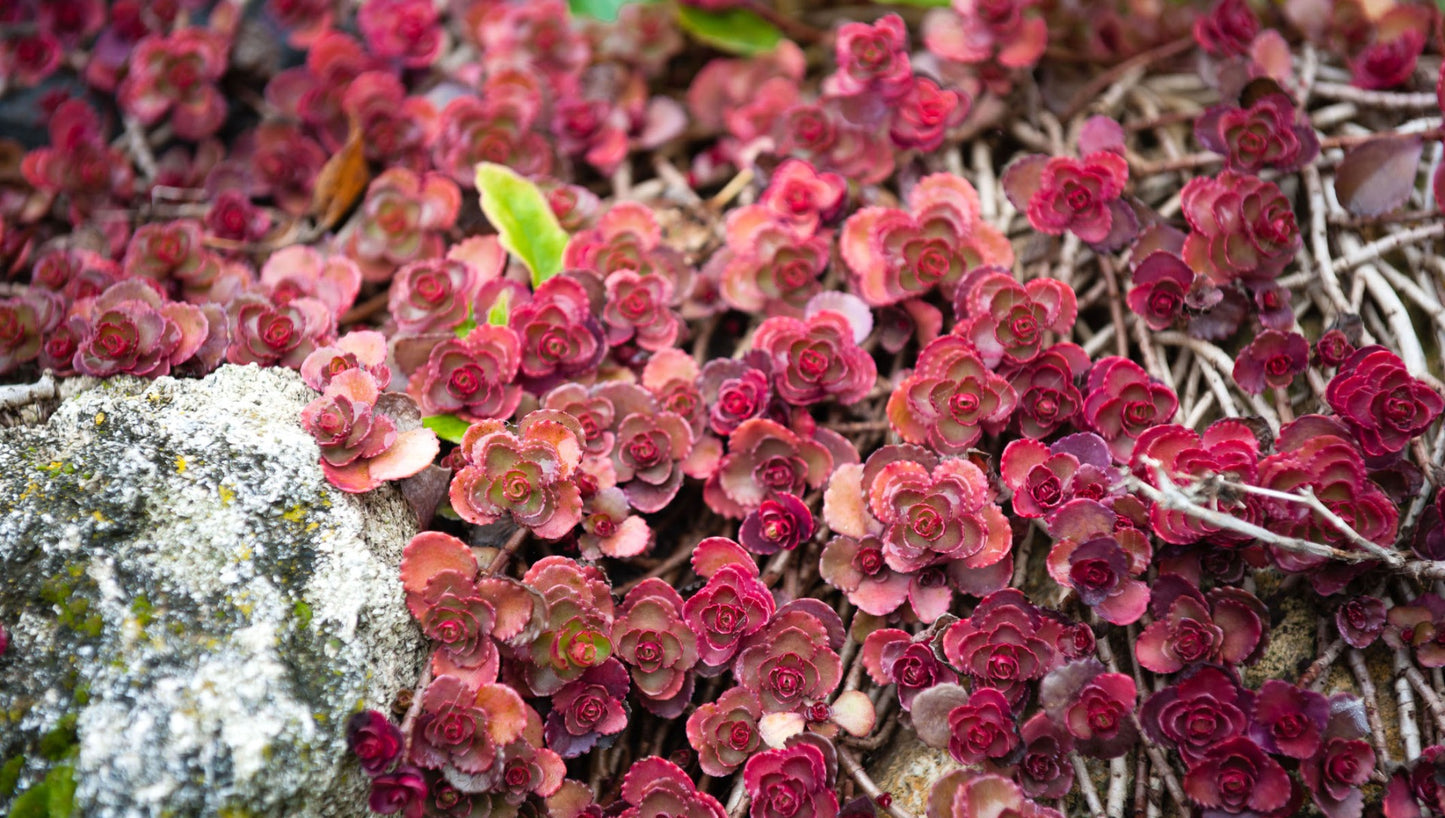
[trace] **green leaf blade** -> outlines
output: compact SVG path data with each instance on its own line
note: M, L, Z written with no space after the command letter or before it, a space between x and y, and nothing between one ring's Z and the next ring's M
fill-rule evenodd
M488 221L497 229L502 246L523 261L531 271L534 288L562 270L562 256L569 237L561 226L542 192L531 182L505 166L485 162L477 164L476 183L480 196L481 208Z
M453 414L439 414L425 417L421 420L424 427L436 433L438 437L451 443L460 444L465 433L471 424Z
M771 51L784 39L782 32L774 25L753 12L742 8L732 8L720 11L710 11L680 4L677 9L677 18L679 25L697 39L720 50L741 55L748 56Z
M622 7L635 0L568 0L569 10L572 16L597 20L603 22L615 22Z

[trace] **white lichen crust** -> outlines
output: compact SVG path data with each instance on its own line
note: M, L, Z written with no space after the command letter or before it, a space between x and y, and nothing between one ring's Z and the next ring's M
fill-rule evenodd
M298 424L299 411L315 394L290 370L226 366L203 380L117 378L64 401L45 425L0 430L0 622L11 632L10 648L0 660L0 760L7 760L13 786L0 790L0 815L24 792L67 764L75 771L75 814L89 816L349 816L366 814L363 775L346 755L343 728L348 715L365 706L388 710L397 691L414 683L423 654L422 641L404 606L397 568L402 547L416 527L407 505L390 486L363 496L344 495L324 482L314 441Z

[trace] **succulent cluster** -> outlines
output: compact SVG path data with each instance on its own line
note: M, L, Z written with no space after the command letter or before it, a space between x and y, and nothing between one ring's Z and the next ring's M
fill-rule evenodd
M1064 809L1123 815L1124 777L1138 769L1137 807L1280 818L1312 805L1327 817L1445 815L1445 734L1406 735L1404 759L1389 756L1369 675L1322 692L1336 659L1393 654L1402 719L1414 724L1415 690L1439 720L1445 628L1445 492L1440 489L1442 385L1411 325L1444 321L1433 260L1445 170L1424 184L1424 145L1439 143L1445 68L1436 95L1417 90L1439 60L1433 7L1400 2L1285 3L1265 21L1243 0L1194 5L955 0L910 18L887 13L821 30L759 2L288 0L246 3L21 0L0 10L0 88L26 88L49 133L40 147L0 140L12 172L0 174L0 376L202 376L223 364L291 367L318 395L300 415L328 481L347 492L397 485L422 524L398 566L406 603L432 649L416 691L350 720L346 734L377 813L407 816L793 818L906 814L869 778L866 755L912 734L958 763L927 792L929 818L1055 818ZM1319 658L1259 680L1284 595L1301 593L1323 615ZM1165 114L1144 69L1184 55L1197 101ZM1391 132L1323 134L1360 111L1430 113ZM1093 89L1057 81L1084 62L1115 65ZM688 62L683 34L735 55ZM1113 775L1103 806L1093 773Z

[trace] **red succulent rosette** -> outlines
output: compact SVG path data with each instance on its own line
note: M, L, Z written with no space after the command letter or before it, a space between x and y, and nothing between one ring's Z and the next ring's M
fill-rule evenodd
M1144 629L1134 647L1136 657L1142 666L1156 673L1173 673L1194 662L1223 662L1231 664L1248 664L1258 659L1267 643L1269 618L1267 610L1257 598L1242 589L1227 587L1213 588L1207 596L1178 575L1164 574L1157 579L1152 588L1150 608L1154 621Z
M1430 426L1445 408L1445 400L1426 384L1410 375L1398 355L1379 345L1359 349L1340 365L1340 372L1328 383L1325 398L1337 415L1348 424L1365 453L1373 458L1397 454L1414 438Z
M1201 664L1184 670L1179 680L1150 696L1141 709L1138 717L1143 729L1157 743L1177 749L1187 764L1195 764L1210 749L1230 737L1245 734L1254 704L1254 692L1240 686L1237 674L1216 666Z
M904 378L889 397L887 412L891 425L905 441L930 447L944 454L960 454L974 445L985 430L998 431L1003 427L1018 401L1010 382L988 370L968 340L948 334L932 342L920 352L915 370Z
M1188 769L1182 783L1185 793L1200 806L1233 814L1248 812L1269 815L1289 805L1294 793L1294 787L1285 769L1249 738L1235 735L1212 747Z
M1247 105L1220 105L1209 108L1195 123L1195 138L1207 149L1225 157L1227 169L1245 173L1257 173L1266 168L1289 172L1297 170L1318 155L1319 143L1312 127L1296 108L1292 99L1265 79L1248 90L1252 101Z
M743 765L763 745L757 724L762 715L761 705L755 694L741 687L735 687L724 691L715 702L702 703L688 718L686 728L689 742L698 755L698 762L704 773L714 776L728 775Z
M871 356L856 343L854 325L844 315L825 309L802 319L776 317L765 320L753 336L753 348L764 351L771 358L774 387L781 398L794 406L807 406L832 397L845 405L858 402L871 390L876 380L876 365Z
M1141 366L1122 357L1111 356L1100 359L1089 372L1083 415L1090 428L1106 440L1115 459L1120 462L1128 462L1140 435L1159 424L1172 419L1178 407L1178 398L1171 389L1153 380Z
M909 210L868 206L858 210L844 224L840 238L840 251L852 278L853 291L872 307L888 306L939 287L950 299L966 272L984 264L1010 268L1014 260L1012 247L1001 233L980 218L978 193L968 181L945 172L924 177L908 194Z
M620 818L725 818L727 813L716 799L707 793L698 791L695 783L675 764L655 756L649 756L635 763L623 778L620 794L627 807L620 814Z
M1195 177L1186 184L1181 194L1183 213L1191 228L1183 247L1182 256L1192 269L1220 285L1236 280L1259 282L1272 280L1294 256L1301 240L1292 205L1276 185L1253 176L1227 170L1214 177Z
M676 590L659 579L651 577L629 591L622 601L613 628L612 638L616 656L630 669L635 688L643 698L644 706L661 715L674 717L680 714L692 689L692 677L689 672L699 661L697 638L685 622L684 601Z
M1027 364L1035 360L1044 348L1045 333L1069 334L1077 314L1077 300L1072 288L1054 279L1038 278L1021 285L1006 269L983 267L968 274L955 297L955 312L960 322L952 332L970 340L987 366L995 370L1004 362L1011 368Z
M837 797L833 791L834 775L828 760L817 746L809 743L799 743L787 748L759 752L749 759L743 769L743 781L751 800L749 818L787 818L793 815L810 815L816 818L835 818L838 814Z

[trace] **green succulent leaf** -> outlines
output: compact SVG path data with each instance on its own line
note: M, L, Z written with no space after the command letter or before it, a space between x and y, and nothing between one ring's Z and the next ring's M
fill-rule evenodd
M441 439L453 443L461 443L463 436L471 424L453 414L440 414L424 417L422 421L424 427L432 430Z
M521 259L531 271L534 288L561 271L563 252L569 238L537 186L505 166L483 162L476 166L476 185L479 191L481 208L488 220L497 230L503 247Z
M772 51L784 38L782 32L775 26L755 13L746 9L734 8L718 11L708 11L680 4L677 9L677 17L679 25L697 39L720 50L742 55L751 55Z
M615 22L622 7L636 0L568 0L569 10L573 16L593 19L605 22Z

